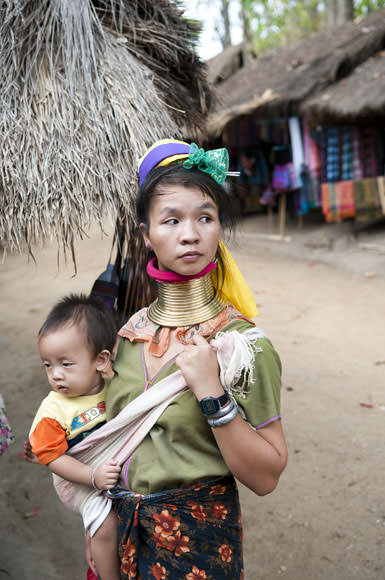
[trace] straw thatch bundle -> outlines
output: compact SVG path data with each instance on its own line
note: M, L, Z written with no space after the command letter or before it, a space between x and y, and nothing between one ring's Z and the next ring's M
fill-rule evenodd
M145 148L157 138L192 133L202 125L209 99L204 73L204 66L193 51L197 33L197 25L184 19L175 4L165 0L0 0L0 188L2 200L0 215L0 240L4 247L21 250L25 243L30 250L47 237L56 239L65 249L73 246L73 242L94 221L102 223L106 215L131 219L130 203L136 188L136 165Z
M217 102L215 109L210 113L208 124L208 132L213 137L219 136L229 122L242 115L253 113L259 117L291 115L297 115L302 102L323 90L330 85L346 77L360 64L385 47L385 9L371 13L364 19L329 30L322 31L291 46L279 48L267 53L256 59L251 59L240 69L222 83L218 83L215 91Z
M215 87L216 86L228 79L244 66L246 60L245 58L247 49L245 43L241 43L236 45L229 45L221 52L207 61L208 68L207 73L207 77L209 84Z
M385 124L385 51L381 51L357 67L348 77L331 86L315 97L304 102L301 108L312 124L321 124L325 125L338 124L376 124L380 123Z

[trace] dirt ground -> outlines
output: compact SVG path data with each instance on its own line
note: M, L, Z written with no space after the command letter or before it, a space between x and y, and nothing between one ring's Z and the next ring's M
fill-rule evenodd
M385 580L384 440L385 430L385 228L351 239L347 225L327 226L317 223L306 223L301 231L292 223L286 232L292 241L280 242L263 239L259 235L267 229L266 218L250 217L245 219L236 240L232 244L233 253L255 294L260 312L257 322L268 334L281 356L283 364L282 415L290 453L289 464L275 493L260 498L241 487L245 534L246 580L284 579L289 580ZM55 495L47 469L24 463L18 456L36 410L48 390L36 349L36 333L48 310L59 297L70 291L89 291L94 279L103 269L109 253L110 239L95 234L77 245L79 274L74 278L72 265L61 264L58 273L56 247L49 245L36 255L37 265L18 255L8 256L0 267L1 367L0 392L4 398L17 441L0 457L1 475L0 504L0 579L86 580L82 525L79 517L66 511ZM27 515L38 505L40 509L34 518Z

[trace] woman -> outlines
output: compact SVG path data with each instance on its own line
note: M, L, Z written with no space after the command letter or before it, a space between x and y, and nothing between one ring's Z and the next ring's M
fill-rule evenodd
M220 380L216 354L208 341L220 333L235 331L244 337L255 325L249 318L257 313L249 290L220 239L223 222L231 219L231 201L222 185L228 170L228 155L225 149L209 152L179 141L165 140L154 144L142 159L139 170L140 188L137 199L137 219L147 250L153 254L146 270L158 283L158 300L135 314L119 332L120 340L114 368L116 374L110 384L106 401L108 418L116 416L122 408L155 383L180 369L189 388L172 401L142 442L122 468L119 485L111 495L119 520L119 537L122 578L160 579L243 578L242 537L239 503L234 477L260 496L274 491L287 460L287 451L279 414L280 360L270 342L262 333L244 348L253 348L253 367L224 389L224 380Z

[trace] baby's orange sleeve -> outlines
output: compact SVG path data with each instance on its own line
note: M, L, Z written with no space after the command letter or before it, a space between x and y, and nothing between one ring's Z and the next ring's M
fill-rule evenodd
M54 418L43 418L37 425L34 431L30 435L29 437L33 452L36 456L41 464L46 465L66 452L68 448L68 444L65 435L66 435L65 431L59 423Z

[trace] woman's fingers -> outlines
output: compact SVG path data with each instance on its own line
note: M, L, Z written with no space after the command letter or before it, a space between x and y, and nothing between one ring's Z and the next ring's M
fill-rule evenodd
M202 346L206 346L210 348L210 346L206 340L202 336L197 333L195 333L194 335L193 333L192 339L193 343L198 346L200 345Z
M183 374L187 384L199 400L206 396L218 396L224 392L219 380L219 370L217 358L215 352L203 337L197 334L192 339L194 344L186 345L183 350L178 356L176 360L176 364Z

